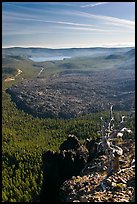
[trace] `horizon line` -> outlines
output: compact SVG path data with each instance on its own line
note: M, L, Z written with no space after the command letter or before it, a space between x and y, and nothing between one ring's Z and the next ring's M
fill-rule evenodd
M135 47L135 45L100 45L102 46L97 46L83 47L57 47L59 48L55 47L57 48L49 47L35 46L3 46L2 49L15 48L28 48L28 49L32 48L36 48L39 49L37 48L44 49L76 49L80 48L78 49L82 48L80 49L85 48L122 48L131 47Z

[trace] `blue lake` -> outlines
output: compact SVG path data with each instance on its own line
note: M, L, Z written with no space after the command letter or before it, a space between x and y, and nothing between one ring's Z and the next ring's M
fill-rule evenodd
M72 58L68 56L54 56L52 57L34 57L28 58L31 60L35 62L40 62L49 61L62 60L68 58Z

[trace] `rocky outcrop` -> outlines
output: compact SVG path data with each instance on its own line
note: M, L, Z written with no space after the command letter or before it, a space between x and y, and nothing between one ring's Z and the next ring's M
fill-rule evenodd
M43 162L43 185L41 195L41 201L58 201L59 197L59 189L61 185L65 180L69 179L73 176L77 176L84 167L87 162L89 156L89 152L85 146L81 144L77 137L73 135L69 135L66 141L63 142L60 146L60 152L58 152L48 151L44 153L42 158Z
M59 152L49 151L45 152L42 157L43 163L43 185L41 193L41 197L40 202L129 202L134 200L135 186L135 142L131 140L127 141L123 141L118 145L123 149L123 153L121 156L119 161L120 169L119 171L114 171L108 175L107 173L108 157L104 153L100 145L99 139L95 139L91 140L87 139L83 144L79 141L77 137L73 135L69 135L67 139L60 145Z
M134 202L135 198L135 142L131 140L131 141L122 142L120 145L124 152L119 162L120 170L116 172L112 172L112 175L107 175L107 156L105 155L98 156L98 157L87 163L78 176L74 176L70 179L65 181L62 185L59 193L61 202L130 202L130 201Z

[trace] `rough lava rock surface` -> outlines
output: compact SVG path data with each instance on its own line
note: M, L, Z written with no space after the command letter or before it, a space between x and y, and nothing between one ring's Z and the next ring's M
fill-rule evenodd
M66 119L73 118L83 115L89 114L95 112L103 111L108 109L108 103L113 103L115 107L115 110L130 110L132 105L134 108L134 97L135 93L134 86L135 86L134 79L134 73L123 70L117 70L97 71L75 71L63 72L54 76L47 78L40 78L36 77L32 79L24 79L19 83L12 86L7 89L7 93L11 95L12 99L20 109L36 117L47 118L62 118Z

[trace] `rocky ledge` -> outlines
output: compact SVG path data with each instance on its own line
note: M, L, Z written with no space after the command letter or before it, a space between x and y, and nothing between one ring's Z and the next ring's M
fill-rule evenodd
M92 202L129 202L133 200L135 189L135 142L132 140L124 141L120 141L122 142L118 145L123 149L123 153L119 160L120 170L112 173L108 175L107 171L107 167L108 163L107 157L101 148L99 144L99 139L87 140L83 143L80 142L77 137L73 135L69 135L66 141L61 144L59 152L46 151L43 155L43 185L41 193L41 202L45 201L52 202Z
M120 146L121 146L123 150L123 154L120 159L120 170L116 172L112 172L108 177L107 172L107 158L105 155L101 155L98 157L87 163L78 176L73 176L70 180L66 180L62 185L59 192L60 198L62 202L135 202L135 197L134 199L135 193L135 142L131 141L126 141L121 142Z

